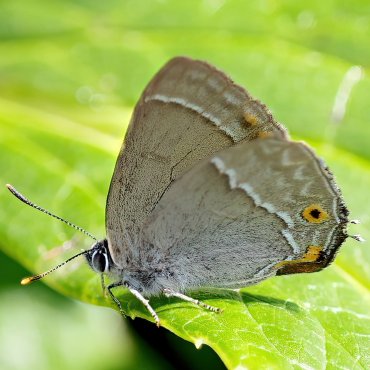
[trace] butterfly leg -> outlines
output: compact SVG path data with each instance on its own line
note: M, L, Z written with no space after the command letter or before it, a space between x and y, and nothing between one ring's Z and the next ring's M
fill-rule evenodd
M149 300L148 300L137 290L131 287L129 284L125 283L125 285L134 296L143 303L143 304L148 310L154 319L155 322L158 328L160 325L160 321L158 316L154 309L153 309L149 303Z
M104 275L105 274L101 273L101 282L102 290L105 298L106 296L107 298L107 287L105 283Z
M176 297L188 302L190 302L194 304L214 312L215 312L219 313L223 311L221 309L204 303L198 300L185 295L181 293L170 290L165 288L162 292L168 297Z
M107 288L108 293L119 309L119 310L123 317L127 317L124 311L123 310L121 303L114 295L111 290L116 287L121 286L127 287L132 294L139 300L143 303L143 304L148 310L154 319L155 322L158 328L160 325L160 321L158 315L150 305L148 300L137 290L133 288L126 282L119 281L119 282L114 283L110 284Z
M123 310L121 303L114 295L111 290L116 287L125 285L121 282L117 282L111 284L106 287L106 292L107 290L109 294L112 299L116 304L119 309L119 310L123 317L126 317L126 315L124 311Z

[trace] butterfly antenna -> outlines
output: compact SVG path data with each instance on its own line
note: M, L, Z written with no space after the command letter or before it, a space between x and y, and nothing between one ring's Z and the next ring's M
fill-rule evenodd
M41 211L42 212L63 222L73 228L83 233L91 238L96 241L98 241L96 237L95 237L90 233L82 228L58 216L39 206L32 202L24 196L11 185L10 184L6 184L6 186L13 195L21 201L37 210Z
M78 254L75 255L63 262L49 270L40 274L35 275L30 277L23 278L21 281L21 285L27 285L46 276L47 275L58 269L72 260L76 258L89 252L89 250L78 253Z
M32 202L24 196L11 185L7 184L6 186L13 195L21 201L26 204L46 214L59 220L90 237L94 240L99 241L94 236L82 228L54 214L39 206ZM42 278L66 264L77 257L87 254L89 250L83 251L75 255L63 262L49 270L40 274L35 275L30 277L27 277L21 280L21 284L24 285L30 284L32 282L38 280Z

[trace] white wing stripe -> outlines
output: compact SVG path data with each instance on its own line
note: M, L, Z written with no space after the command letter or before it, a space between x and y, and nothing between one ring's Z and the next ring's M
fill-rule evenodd
M294 228L294 222L288 213L281 211L277 211L273 205L267 202L262 202L260 196L255 192L253 187L248 183L237 183L237 174L235 169L226 169L225 163L219 157L215 157L211 159L211 163L215 166L220 173L226 175L229 180L229 184L231 189L239 188L243 190L253 201L255 205L266 209L269 213L277 215L280 218L286 223L289 228Z
M223 126L221 120L217 117L209 113L204 111L204 109L200 106L185 100L185 99L178 97L170 97L165 95L159 94L154 94L145 98L145 102L152 101L160 101L166 103L172 103L180 105L196 112L208 120L216 126L234 141L237 139L231 130L227 127Z

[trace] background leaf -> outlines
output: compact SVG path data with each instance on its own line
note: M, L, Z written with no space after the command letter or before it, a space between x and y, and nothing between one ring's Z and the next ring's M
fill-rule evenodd
M368 107L370 84L368 75L369 59L370 10L367 1L311 1L307 7L293 1L257 1L253 2L213 0L179 2L175 1L104 1L22 1L0 2L0 178L2 183L12 183L33 200L89 230L99 237L104 237L104 215L105 199L114 165L133 106L149 79L173 55L186 55L207 60L224 70L272 109L276 118L288 127L293 137L308 141L328 163L335 174L353 218L360 219L363 224L351 226L351 231L369 240L370 208L367 198L370 185L370 137ZM220 316L174 299L156 298L152 301L164 327L198 346L204 343L213 348L229 368L332 369L345 368L358 369L369 368L370 361L368 353L370 332L369 291L369 245L347 240L331 268L316 274L277 277L237 292L221 290L194 293L193 296L225 310ZM90 241L61 224L18 203L4 189L0 191L0 247L6 254L33 272L41 272L89 245ZM23 368L21 360L13 357L8 333L13 330L11 322L25 316L25 324L40 316L55 320L54 326L69 326L60 313L62 301L69 320L73 321L73 309L59 296L37 287L28 288L59 308L48 309L35 305L31 294L11 284L1 283L0 325L5 329L0 341L2 368ZM111 306L111 302L102 296L98 277L80 260L44 280L63 295L99 305ZM143 356L132 357L131 363L118 356L121 340L127 345L133 334L120 339L111 335L117 317L106 319L97 316L89 323L74 319L80 331L86 332L86 342L95 336L88 329L95 320L108 328L101 341L107 344L98 354L105 359L100 365L92 355L84 360L98 368L108 368L112 360L123 368L138 367ZM353 88L343 121L338 125L330 121L331 110L339 86L347 71L355 64L362 65L363 77ZM119 295L129 315L151 319L140 303L123 290ZM164 368L168 365L141 342L140 351L154 356L144 366ZM62 354L45 341L40 341L43 353L49 348L49 361L68 357L75 347L69 349L68 356ZM42 361L33 360L29 354L24 356L30 368L42 368ZM2 256L3 273L11 262ZM34 337L40 329L26 328ZM16 342L27 333L17 331ZM31 339L22 347L23 352L33 343ZM73 355L76 368L87 362L78 362Z

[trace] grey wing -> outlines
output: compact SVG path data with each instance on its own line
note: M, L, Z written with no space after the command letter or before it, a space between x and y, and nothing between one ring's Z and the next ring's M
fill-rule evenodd
M341 245L346 220L339 192L327 170L304 144L274 138L256 139L249 143L243 142L220 152L197 165L176 181L164 195L148 219L143 232L143 239L147 245L152 245L178 278L179 287L196 287L200 286L237 287L254 283L275 274L287 264L294 266L289 273L316 271L300 271L299 267L311 262L313 267L320 257L317 247L324 253L336 250ZM327 216L319 223L303 217L305 210L312 205L319 207Z
M257 137L260 133L273 131L282 137L286 135L285 130L276 122L263 104L251 98L244 89L236 85L221 72L206 63L178 56L165 65L148 85L136 107L122 148L117 160L108 195L106 213L106 229L112 256L115 262L120 265L121 252L127 247L126 235L136 235L146 218L150 214L169 186L175 179L200 160L219 150L233 145L242 140L251 140Z

